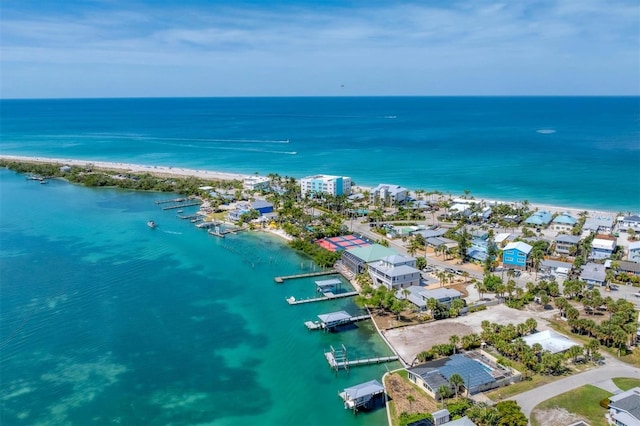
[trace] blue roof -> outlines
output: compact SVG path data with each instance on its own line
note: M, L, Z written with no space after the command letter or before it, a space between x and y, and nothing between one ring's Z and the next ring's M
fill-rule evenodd
M457 373L465 380L465 386L469 385L470 388L484 385L496 381L487 370L491 368L475 360L469 358L461 354L456 354L449 357L449 359L445 364L439 368L439 371L449 380L452 375Z
M550 223L552 216L550 212L544 211L535 212L525 220L525 224L542 225L547 225Z
M577 223L577 220L571 216L567 214L562 214L558 216L552 221L555 223L574 225Z

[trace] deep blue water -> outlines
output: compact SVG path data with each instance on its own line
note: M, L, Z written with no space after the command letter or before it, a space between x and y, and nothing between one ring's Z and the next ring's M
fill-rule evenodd
M320 173L351 176L357 184L371 186L381 183L395 183L414 189L436 190L457 195L468 189L476 197L555 204L564 206L622 211L640 211L640 103L637 97L375 97L371 98L222 98L57 100L2 100L1 152L5 154L43 156L175 166L243 173L275 173L297 177Z

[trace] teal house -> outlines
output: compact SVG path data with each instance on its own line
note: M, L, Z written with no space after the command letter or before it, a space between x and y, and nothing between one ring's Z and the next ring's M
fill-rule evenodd
M520 242L512 242L506 245L503 251L503 267L512 267L525 268L526 266L528 256L533 247L523 242L519 241Z
M546 211L536 211L530 216L525 220L525 224L530 225L537 226L541 226L545 227L548 226L552 219L552 214Z

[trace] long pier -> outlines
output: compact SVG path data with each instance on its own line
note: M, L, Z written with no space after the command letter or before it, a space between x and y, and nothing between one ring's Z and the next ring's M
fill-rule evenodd
M186 198L174 198L176 199L161 200L157 200L156 199L155 204L159 204L176 203L183 202L189 200Z
M300 278L319 276L336 274L340 272L336 271L338 270L332 269L331 270L316 272L301 274L292 275L286 276L278 276L274 278L276 283L282 283L286 280Z
M351 367L383 363L396 361L400 358L396 356L374 357L361 359L349 360L348 357L346 348L342 345L342 349L335 350L332 346L330 351L324 353L326 359L330 367L336 371L343 369L347 370Z
M202 204L198 201L191 201L193 202L185 203L180 203L178 204L165 207L162 208L162 210L167 210L176 209L180 208L194 206Z
M348 292L336 294L332 293L325 293L324 296L312 298L297 300L293 297L287 298L286 300L289 305L296 305L301 304L318 302L343 298L355 296L359 294L356 290L351 292Z

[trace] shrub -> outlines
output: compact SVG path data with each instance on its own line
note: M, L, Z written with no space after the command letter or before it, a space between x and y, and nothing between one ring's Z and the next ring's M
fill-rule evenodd
M469 313L471 313L486 310L488 306L484 305L478 305L476 306L471 306L468 310Z
M609 408L610 401L609 398L603 398L599 403L600 406L606 409L610 409Z

